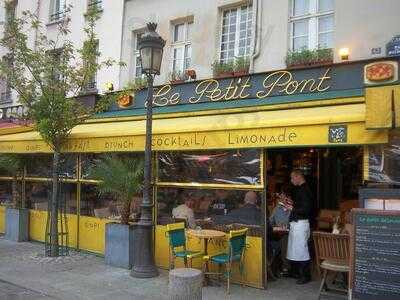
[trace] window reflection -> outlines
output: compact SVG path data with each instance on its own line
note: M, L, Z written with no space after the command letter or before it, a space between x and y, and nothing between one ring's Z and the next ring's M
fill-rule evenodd
M52 174L52 166L53 156L49 154L34 154L27 157L29 162L26 167L27 169L27 177L50 178ZM77 162L77 154L61 154L60 157L60 167L59 176L63 178L73 179L77 177L77 172L76 168Z
M111 195L107 194L106 195L98 193L95 184L83 184L82 187L81 197L80 210L81 215L86 216L90 216L100 218L116 219L120 219L121 214L123 207L123 202L115 198ZM137 219L140 211L141 197L133 197L130 208L130 218L132 222Z
M158 160L159 166L159 182L197 183L218 184L253 185L261 185L261 152L258 150L249 150L222 151L192 152L168 152L159 154Z
M4 205L8 206L12 205L12 182L10 181L0 181L0 205Z
M26 203L28 208L36 210L48 210L48 202L51 195L51 182L26 182ZM76 214L77 211L76 184L66 183L60 183L59 186L59 192L61 205L65 205L65 213Z
M175 222L184 221L188 227L194 228L197 226L204 228L220 228L221 226L226 228L238 225L254 227L260 230L263 223L261 208L261 193L250 191L217 189L217 190L166 188L159 188L157 195L157 220L158 224L163 225Z

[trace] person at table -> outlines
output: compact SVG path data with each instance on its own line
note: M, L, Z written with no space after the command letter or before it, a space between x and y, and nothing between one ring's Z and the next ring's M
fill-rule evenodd
M184 195L183 193L183 203L172 210L172 215L174 218L185 219L187 222L188 227L192 229L196 227L196 224L193 210L194 202L190 194L189 193L185 193Z
M244 201L244 205L240 208L234 209L226 215L217 215L212 218L213 222L217 224L225 224L238 223L250 225L260 225L262 221L262 214L261 210L257 205L258 198L257 193L253 191L250 191L245 194Z
M273 272L277 275L280 273L285 276L289 275L288 274L289 268L289 263L286 258L287 250L288 239L288 235L283 232L276 231L274 235L274 232L271 237L271 241L272 253L271 258L273 262ZM278 202L277 206L273 209L272 213L269 219L270 223L273 228L282 229L286 229L289 224L289 219L291 211L293 204L291 200L288 196L286 191L278 194Z
M228 191L224 190L216 190L215 195L216 198L210 206L208 213L210 215L225 215L235 208L235 204L233 200L233 199L230 198L230 195Z
M291 172L291 181L294 187L292 194L293 207L291 211L289 219L290 225L288 240L287 258L291 264L290 276L298 277L297 284L304 284L311 281L310 260L310 255L308 246L308 242L310 235L310 218L312 211L313 198L312 193L306 182L304 175L301 170L296 169Z

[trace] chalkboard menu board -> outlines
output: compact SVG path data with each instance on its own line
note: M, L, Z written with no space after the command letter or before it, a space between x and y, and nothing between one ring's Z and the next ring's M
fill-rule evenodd
M383 211L359 209L353 210L354 234L352 260L354 264L352 272L353 284L353 294L354 298L364 300L400 300L400 211Z

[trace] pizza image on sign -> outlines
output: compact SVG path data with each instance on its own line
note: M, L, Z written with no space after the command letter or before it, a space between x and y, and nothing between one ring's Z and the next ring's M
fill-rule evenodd
M366 84L384 83L396 81L398 78L398 69L397 62L386 61L382 62L373 63L366 65L364 69L364 80Z

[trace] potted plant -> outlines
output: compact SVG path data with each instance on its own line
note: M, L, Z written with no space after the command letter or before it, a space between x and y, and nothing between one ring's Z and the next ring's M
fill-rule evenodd
M171 71L169 75L171 84L175 84L182 83L189 79L189 76L185 73L187 72L175 71Z
M133 248L134 235L133 227L129 224L130 210L132 199L142 191L144 166L143 160L139 158L126 157L122 158L115 155L106 155L97 161L90 171L92 177L100 181L97 187L99 193L111 195L123 202L123 206L121 214L121 219L120 223L110 223L106 224L105 249L105 262L110 265L123 268L130 269L133 263Z
M244 76L248 74L249 72L250 60L246 57L238 57L237 59L236 57L234 64L234 76Z
M224 62L219 61L215 61L212 65L213 70L214 74L214 77L219 78L221 78L230 77L234 75L234 61Z
M9 240L20 242L29 240L29 209L23 208L21 194L22 186L18 186L18 178L23 176L25 162L22 156L15 154L2 154L0 157L0 168L12 177L12 205L6 208L6 227L5 238Z
M326 48L320 48L322 49L311 50L305 49L297 51L289 51L286 57L286 63L287 67L293 68L297 68L311 66L329 64L333 62L333 50Z

